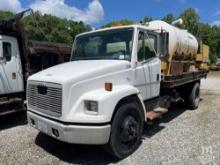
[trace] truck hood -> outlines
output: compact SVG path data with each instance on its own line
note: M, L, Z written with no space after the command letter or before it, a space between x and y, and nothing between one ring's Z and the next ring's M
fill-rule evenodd
M66 63L61 64L47 69L43 71L37 73L31 76L28 80L50 82L56 83L63 84L70 81L72 82L74 81L75 82L88 79L106 74L115 72L120 71L126 69L130 67L130 62L122 60L85 60L81 61L74 61Z

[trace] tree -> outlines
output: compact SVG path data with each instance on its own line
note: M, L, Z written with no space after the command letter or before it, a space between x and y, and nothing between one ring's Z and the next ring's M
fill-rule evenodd
M134 22L130 20L126 19L121 19L123 20L119 20L110 22L107 24L101 27L101 28L108 27L116 26L129 25L134 24Z
M91 27L81 22L76 22L71 20L63 19L47 14L43 15L38 12L34 12L28 16L23 19L28 39L33 40L46 41L66 43L72 43L76 35L83 32L91 30ZM183 21L183 25L175 25L177 26L186 29L190 32L197 36L200 36L204 44L209 45L210 49L210 59L211 63L215 63L216 59L220 57L220 26L211 26L210 24L199 22L199 14L193 8L189 8L182 12L178 18L182 17ZM127 19L121 19L123 20L113 21L101 27L108 27L122 25L127 25L134 24L134 21ZM176 19L172 13L169 13L163 17L163 20L170 23ZM2 19L13 15L13 13L0 11L0 19ZM154 20L153 17L145 16L142 21L144 23Z
M209 45L210 49L210 63L212 64L216 63L218 57L219 59L220 57L220 27L214 26L210 26L209 24L199 23L198 26L198 31L203 42L205 44Z
M146 16L144 17L142 22L145 23L149 22L154 20L153 17Z
M183 20L183 25L181 25L182 28L186 29L193 34L196 35L198 34L198 25L200 17L199 16L194 8L188 8L190 9L186 9L181 15L180 13L180 18L184 19Z
M206 23L207 24L201 23L199 23L198 26L198 33L201 38L203 42L203 43L208 44L209 42L209 35L211 32L211 26L210 25Z
M85 25L81 22L75 22L71 20L63 19L50 15L47 14L43 15L38 12L35 12L24 18L25 30L26 28L27 35L29 39L41 41L59 42L66 43L72 43L76 35L83 32L92 30L91 29L91 27L87 25Z
M55 42L66 43L72 43L76 35L83 32L90 31L91 27L81 22L76 22L71 20L63 19L50 15L47 14L43 15L39 12L35 12L23 18L24 25L28 39L32 40L45 41ZM0 19L1 19L14 15L13 13L0 11Z
M172 13L168 13L162 20L170 24L175 20L175 18L173 14Z
M213 28L212 26L209 34L208 41L209 43L208 44L210 47L210 59L211 63L216 63L218 57L220 57L220 52L219 48L220 44L220 28L216 26L213 26Z
M12 12L6 11L0 11L0 20L2 20L3 19L14 15Z

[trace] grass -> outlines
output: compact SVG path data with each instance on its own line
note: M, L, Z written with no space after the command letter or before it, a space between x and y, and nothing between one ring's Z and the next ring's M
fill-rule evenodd
M220 77L220 71L211 71L207 74L210 76Z

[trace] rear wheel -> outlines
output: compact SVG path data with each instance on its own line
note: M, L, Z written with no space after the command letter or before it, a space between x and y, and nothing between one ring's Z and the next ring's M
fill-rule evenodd
M139 106L135 103L125 103L119 107L113 119L112 123L111 134L110 139L108 145L104 148L111 154L115 157L122 159L126 157L131 154L137 149L141 142L141 138L143 130L144 118L142 111Z
M188 107L188 108L193 110L198 108L199 103L200 99L200 84L198 83L193 84L190 88L189 88L187 93L184 99L187 107Z

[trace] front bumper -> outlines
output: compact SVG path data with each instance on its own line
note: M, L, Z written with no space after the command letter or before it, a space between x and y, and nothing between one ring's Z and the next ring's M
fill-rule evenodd
M57 122L43 117L29 111L27 113L28 123L35 128L44 133L52 137L65 142L77 144L104 144L108 143L110 135L110 131L111 127L110 124L109 124L102 126L72 125L68 125Z

